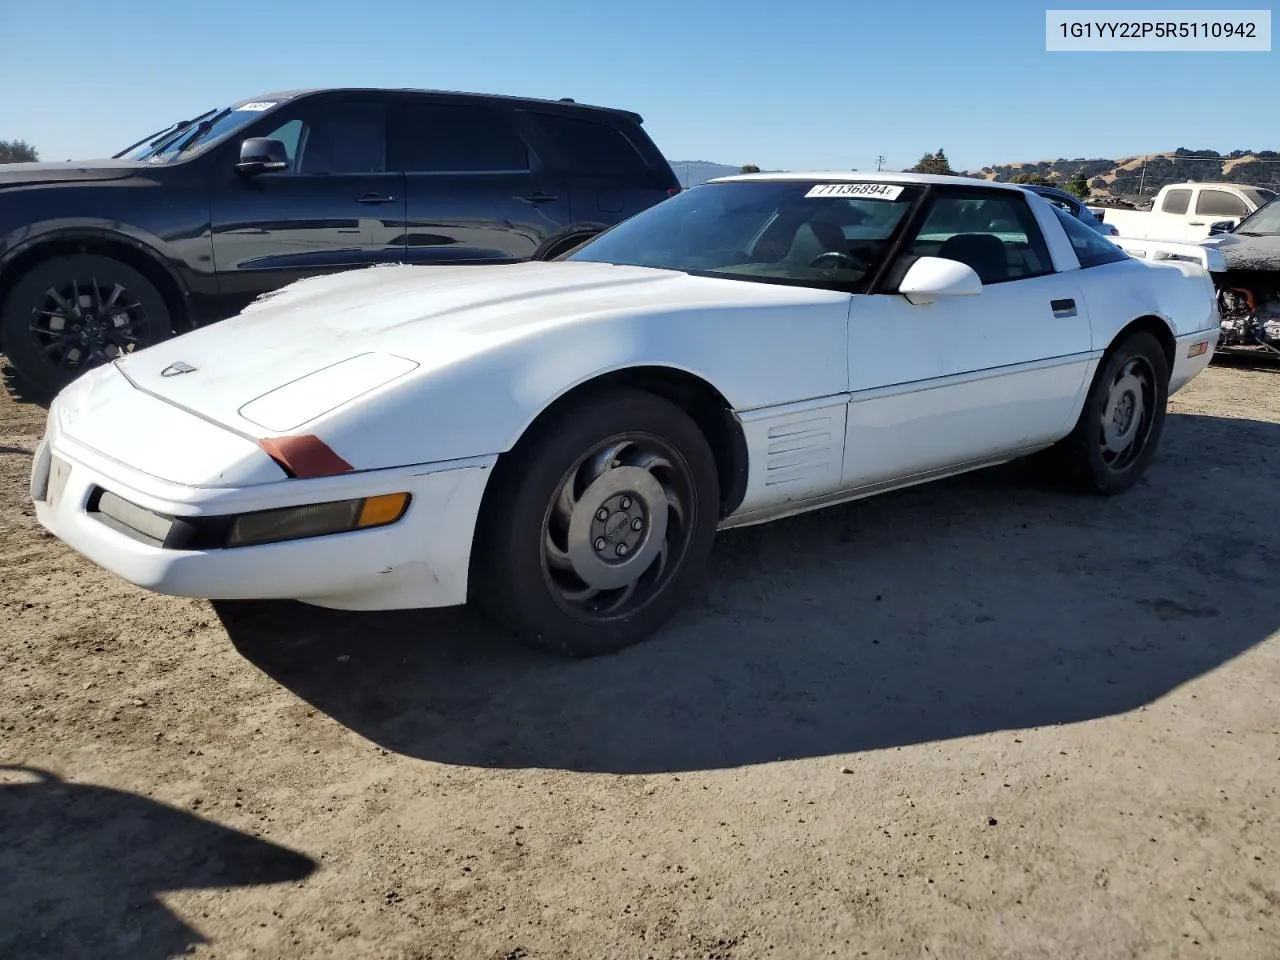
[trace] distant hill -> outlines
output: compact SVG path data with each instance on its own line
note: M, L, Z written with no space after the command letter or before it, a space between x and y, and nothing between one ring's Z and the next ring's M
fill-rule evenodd
M717 177L739 174L741 170L741 165L730 165L704 161L668 160L682 186L691 187ZM779 171L762 171L766 172L781 172Z
M1280 154L1276 151L1235 150L1224 155L1213 150L1180 148L1174 150L1146 155L1145 177L1143 171L1144 156L1129 156L1116 159L1086 158L1047 160L987 166L968 174L990 180L1010 181L1019 174L1039 175L1064 185L1078 172L1084 172L1094 196L1138 197L1140 185L1144 196L1154 195L1164 184L1189 180L1231 182L1280 190Z

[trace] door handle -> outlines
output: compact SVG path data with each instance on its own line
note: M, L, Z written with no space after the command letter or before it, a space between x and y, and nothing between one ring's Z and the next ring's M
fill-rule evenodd
M1070 298L1050 300L1051 309L1055 318L1068 318L1076 316L1077 312L1075 300Z
M394 197L390 195L384 195L370 192L365 194L358 198L356 202L367 204L380 204L394 201Z
M535 192L516 198L524 202L532 204L536 204L560 200L558 196L540 192Z
M1190 221L1188 225L1199 226L1205 225L1205 222L1201 221Z

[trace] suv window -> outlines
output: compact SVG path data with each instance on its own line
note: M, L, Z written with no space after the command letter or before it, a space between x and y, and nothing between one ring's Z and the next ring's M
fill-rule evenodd
M1187 189L1178 189L1167 192L1161 208L1162 212L1181 215L1186 213L1190 204L1191 191Z
M934 200L909 252L916 256L934 256L965 263L975 270L984 284L1041 276L1052 272L1052 262L1042 235L1026 202L1017 196L978 196L971 193L949 195L944 193Z
M1202 189L1198 197L1195 211L1197 215L1230 217L1244 217L1250 212L1242 199L1226 191L1213 189Z
M527 172L530 168L528 147L503 113L487 107L445 104L416 103L407 106L405 116L403 155L397 159L402 170L413 173L472 173Z
M342 102L313 105L264 136L284 142L294 173L304 175L378 173L387 171L386 125L386 105L370 102Z
M1108 263L1119 262L1130 258L1125 251L1077 219L1060 210L1055 211L1082 268L1096 267Z
M556 165L568 173L581 176L612 176L643 177L649 172L647 163L635 147L619 129L604 123L556 114L529 113L529 118L535 122L554 145L557 156Z

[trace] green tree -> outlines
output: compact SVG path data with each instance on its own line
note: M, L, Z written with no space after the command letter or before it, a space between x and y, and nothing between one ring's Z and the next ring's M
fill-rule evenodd
M1087 199L1090 195L1090 188L1086 178L1082 171L1077 171L1071 178L1064 189L1081 199Z
M926 153L917 164L906 172L946 175L953 175L954 171L950 168L949 161L943 149L939 148L936 153Z
M760 168L754 164L745 164L741 166L741 173L745 174L756 173L760 173Z
M21 140L0 140L0 163L33 162L39 160L38 151L30 144Z
M1054 180L1039 174L1027 173L1020 173L1011 178L1010 182L1017 184L1026 184L1048 186L1055 186Z

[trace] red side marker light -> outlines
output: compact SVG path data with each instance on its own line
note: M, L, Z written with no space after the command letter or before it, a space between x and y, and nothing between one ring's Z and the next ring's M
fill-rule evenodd
M292 478L307 479L331 476L353 471L353 467L338 455L315 435L301 435L260 439L257 443Z
M1208 341L1201 341L1190 346L1188 350L1187 357L1192 358L1198 357L1206 352L1208 348Z

